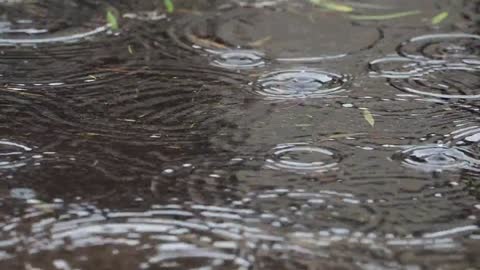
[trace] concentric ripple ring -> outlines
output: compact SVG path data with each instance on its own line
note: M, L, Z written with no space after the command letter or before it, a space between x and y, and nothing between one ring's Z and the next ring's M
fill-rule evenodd
M470 151L466 149L458 147L450 147L442 145L425 145L423 146L415 146L407 149L394 155L392 159L401 161L404 166L419 170L430 172L435 171L453 171L463 169L475 171L480 171L480 161L476 155Z
M402 56L414 59L449 60L478 59L480 54L480 36L471 34L461 33L453 33L449 34L435 34L419 36L402 43L397 48L397 52Z
M268 99L290 99L313 98L318 98L336 94L345 91L345 88L350 78L348 75L342 75L316 70L310 70L295 69L291 70L281 70L266 74L260 77L257 82L259 89L257 93L264 96Z
M291 171L302 174L309 173L320 173L335 169L340 161L340 157L334 152L328 149L321 148L304 143L289 143L287 144L282 144L277 146L272 150L271 157L266 160L266 167L270 169Z

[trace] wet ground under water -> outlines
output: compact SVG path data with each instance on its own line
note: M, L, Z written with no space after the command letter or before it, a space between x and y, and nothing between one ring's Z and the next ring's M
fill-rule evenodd
M479 0L340 0L336 1L278 0L260 1L238 0L174 0L168 11L164 1L144 0L95 1L91 0L1 0L0 11L0 269L46 270L177 269L480 269L480 55Z

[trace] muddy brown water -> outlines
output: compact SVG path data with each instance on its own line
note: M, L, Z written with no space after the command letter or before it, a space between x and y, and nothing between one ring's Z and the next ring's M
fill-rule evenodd
M337 5L353 7L351 14L334 11L300 0L251 1L247 0L174 1L174 13L166 12L163 1L23 0L4 0L0 2L0 268L32 270L217 269L480 269L480 70L479 1L464 0L389 0L335 1ZM111 30L105 18L108 9L118 16L119 30ZM431 19L443 11L449 16L435 25ZM404 13L408 15L387 19L383 15Z

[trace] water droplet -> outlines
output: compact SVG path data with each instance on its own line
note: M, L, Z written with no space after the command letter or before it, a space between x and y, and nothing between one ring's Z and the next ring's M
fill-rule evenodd
M260 52L249 50L230 50L214 55L212 61L212 65L223 68L236 70L239 69L251 69L261 67L265 65L264 55Z
M480 161L476 155L467 149L456 147L451 147L440 145L426 145L422 146L416 146L395 154L392 159L400 161L406 166L411 168L429 172L436 171L444 171L442 170L453 171L463 169L476 171L480 171Z
M282 70L266 74L260 77L257 82L259 89L257 93L264 96L269 99L289 99L316 98L331 96L340 93L346 90L347 84L349 81L349 76L345 75L341 75L315 70L302 70Z

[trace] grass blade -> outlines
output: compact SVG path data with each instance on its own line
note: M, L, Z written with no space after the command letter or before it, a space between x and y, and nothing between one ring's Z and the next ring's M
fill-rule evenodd
M449 13L445 11L446 12L442 12L433 17L431 21L432 25L436 25L439 24L446 19L449 15Z
M378 15L354 15L350 16L351 19L358 20L386 20L400 18L408 16L416 15L421 14L421 11L417 10L413 10L411 11L401 12L388 14Z
M112 30L118 30L119 28L119 26L117 18L113 13L112 11L108 10L106 16L107 21L109 25Z
M175 8L174 9L174 5L173 0L164 0L164 4L168 13L173 13Z
M361 109L363 110L363 116L366 121L367 121L373 128L375 124L375 120L372 114L371 113L368 109L369 108L365 108Z
M336 3L329 0L310 0L311 3L319 6L332 11L343 12L344 12L348 13L353 11L353 8L350 6Z

